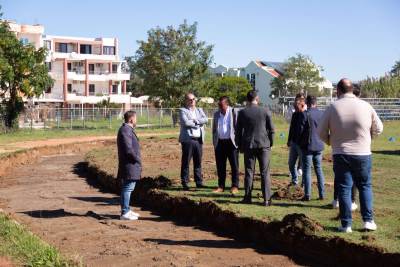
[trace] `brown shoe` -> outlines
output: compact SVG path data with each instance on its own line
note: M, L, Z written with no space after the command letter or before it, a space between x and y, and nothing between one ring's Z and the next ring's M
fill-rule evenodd
M239 193L239 191L237 187L232 187L231 190L231 194L235 195Z
M224 189L223 188L219 188L219 187L212 192L216 193L220 193L224 192Z

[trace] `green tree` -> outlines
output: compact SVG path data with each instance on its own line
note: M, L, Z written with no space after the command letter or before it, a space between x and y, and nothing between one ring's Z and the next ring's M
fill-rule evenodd
M288 58L284 65L284 74L278 77L274 78L271 82L271 86L273 89L270 95L280 96L292 96L299 92L307 93L316 95L320 95L319 88L319 84L325 80L321 75L323 68L315 64L309 56L300 54L296 54L298 55Z
M0 98L2 102L2 108L5 115L5 124L7 128L11 128L18 127L18 117L24 106L22 96L28 97L39 96L42 92L53 84L53 81L48 74L48 69L44 62L47 52L45 48L41 48L37 50L31 44L23 45L10 30L7 22L2 21L0 24Z
M163 107L176 107L181 104L182 98L186 92L192 91L199 96L204 95L204 88L205 84L204 77L212 61L212 53L213 46L197 40L197 23L190 25L185 21L176 30L173 26L169 26L165 29L157 28L148 31L148 37L146 41L138 41L139 47L134 57L128 60L133 78L131 82L131 88L138 92L142 92L149 95L153 99L161 98Z
M399 60L397 61L396 61L394 66L392 68L390 72L391 74L396 76L400 76L400 60Z
M214 77L211 88L212 89L209 95L212 96L216 101L221 96L225 95L229 97L232 104L241 104L246 101L246 95L252 88L249 82L245 78L241 77L231 77L228 76L224 77Z

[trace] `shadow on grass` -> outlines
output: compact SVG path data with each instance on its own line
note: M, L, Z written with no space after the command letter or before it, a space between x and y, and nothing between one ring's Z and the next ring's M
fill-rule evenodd
M375 150L377 151L371 151L375 154L388 155L396 155L400 156L400 150Z

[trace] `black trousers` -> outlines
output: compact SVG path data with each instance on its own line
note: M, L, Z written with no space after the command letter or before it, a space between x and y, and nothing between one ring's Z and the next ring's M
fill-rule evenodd
M270 162L271 150L266 148L261 148L257 149L248 149L244 151L245 176L244 184L245 190L245 194L244 199L251 199L255 169L256 159L259 163L260 172L261 176L261 189L263 196L264 200L266 201L270 200L271 196L271 190L270 167Z
M194 172L194 178L196 185L202 185L202 170L201 166L202 158L202 143L201 139L193 139L190 141L181 143L182 149L181 172L181 179L182 185L187 185L189 182L189 165L192 158L193 158Z
M219 139L217 146L215 149L215 155L217 168L218 180L218 187L225 189L227 159L228 159L231 167L232 181L232 187L239 187L239 169L238 150L233 144L230 139Z

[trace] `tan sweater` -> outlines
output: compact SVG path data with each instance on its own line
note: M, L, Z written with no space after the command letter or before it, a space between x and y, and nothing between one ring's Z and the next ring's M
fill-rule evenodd
M382 133L383 129L383 125L376 112L370 104L358 98L351 93L349 93L342 96L327 108L319 124L317 131L321 139L327 144L332 146L332 154L361 155L371 155L371 137Z

